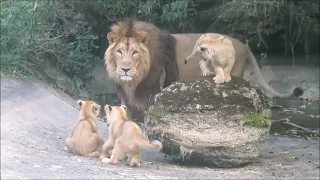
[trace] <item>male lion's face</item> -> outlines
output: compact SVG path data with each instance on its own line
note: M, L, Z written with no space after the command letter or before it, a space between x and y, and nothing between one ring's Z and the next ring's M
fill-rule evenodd
M119 33L111 31L107 34L107 38L109 41L109 46L106 52L105 57L105 61L109 75L113 79L117 82L120 83L132 82L133 84L137 84L141 82L144 77L149 73L150 65L151 64L149 51L147 45L150 38L149 34L143 31L137 32L132 32L133 36L128 37Z
M116 68L116 72L115 72L119 79L125 81L131 81L137 74L138 67L140 64L140 58L142 54L141 49L138 44L136 40L134 38L130 37L128 38L124 37L120 39L120 40L115 46L113 49L113 55L114 55L117 67Z

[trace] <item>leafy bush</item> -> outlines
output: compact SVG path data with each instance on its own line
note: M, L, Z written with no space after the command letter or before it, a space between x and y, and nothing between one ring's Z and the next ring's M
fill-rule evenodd
M198 32L202 33L211 32L221 32L235 37L243 41L247 40L250 45L256 43L258 47L268 50L271 37L272 35L276 39L282 38L284 43L282 46L286 55L289 50L293 55L297 44L303 45L306 53L309 53L309 44L308 37L313 34L319 35L319 0L313 0L304 1L292 0L214 0L191 1L189 0L170 0L166 1L154 0L133 0L129 1L123 0L100 0L94 1L86 0L94 9L97 12L108 20L113 21L129 17L135 17L138 19L153 22L161 28L168 30L173 33L188 32Z
M6 1L2 2L1 13L1 71L5 73L10 73L16 75L35 75L33 66L39 65L44 62L50 62L55 65L58 70L60 70L73 80L74 84L78 89L85 87L85 83L89 82L93 78L90 74L93 68L94 63L99 59L91 53L92 49L97 47L92 43L97 37L93 33L90 27L74 29L70 32L64 32L56 17L60 9L58 2L50 0L37 0L33 1L25 0L18 1ZM72 34L72 38L67 34Z
M48 41L50 34L48 33L50 29L48 26L41 26L46 21L50 22L52 13L47 16L38 16L39 10L47 11L48 9L44 7L46 9L39 9L35 3L30 3L30 1L8 1L3 3L1 9L1 67L2 65L1 71L4 71L16 73L25 73L27 72L32 73L28 67L28 64L24 53L30 50L39 50L45 48L46 45L48 45Z
M185 19L187 16L187 11L188 0L171 0L167 1L155 0L149 1L151 0L129 0L131 1L123 0L100 0L92 1L88 0L87 3L92 6L94 10L104 17L109 20L115 20L122 19L128 17L135 17L140 20L144 20L154 22L165 22L165 23L169 22L173 22Z
M269 35L278 33L280 38L282 38L284 42L284 48L286 54L289 49L294 55L295 46L299 43L305 45L306 53L308 50L308 34L319 34L319 1L317 0L300 1L292 0L249 0L235 1L227 0L226 3L219 7L218 15L222 21L227 22L225 29L230 32L234 32L237 31L254 40L258 40L258 47L261 43L268 48L266 41Z

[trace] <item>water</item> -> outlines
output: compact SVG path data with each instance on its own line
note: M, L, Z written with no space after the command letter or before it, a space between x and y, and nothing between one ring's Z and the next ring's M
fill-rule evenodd
M314 102L303 100L276 99L273 99L273 103L279 107L272 108L272 116L270 119L274 120L278 120L287 118L291 122L299 126L306 128L307 129L298 128L290 125L279 123L273 123L272 128L271 126L270 134L292 135L307 136L314 136L314 135L319 137L320 119L320 102Z

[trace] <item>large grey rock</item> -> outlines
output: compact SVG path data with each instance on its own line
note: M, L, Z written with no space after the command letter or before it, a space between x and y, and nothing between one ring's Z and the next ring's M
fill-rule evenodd
M237 167L245 165L256 159L260 153L260 148L268 137L271 124L265 117L271 115L264 97L261 92L241 78L233 77L229 83L218 84L214 83L211 76L209 77L202 77L192 78L188 80L175 82L155 96L154 101L146 112L145 121L146 132L150 139L160 139L163 143L163 152L177 160L186 164L194 164L221 167Z

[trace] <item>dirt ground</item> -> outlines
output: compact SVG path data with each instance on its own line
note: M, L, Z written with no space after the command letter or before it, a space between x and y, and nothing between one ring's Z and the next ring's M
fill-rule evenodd
M186 167L177 165L168 157L161 153L147 151L143 151L142 160L142 167L138 168L131 168L123 162L116 165L111 165L101 164L101 160L76 156L66 152L65 148L64 140L69 134L78 116L78 110L74 107L75 103L73 99L62 93L58 92L38 81L24 81L13 79L1 78L1 179L89 179L319 179L319 141L313 140L309 140L295 139L287 137L273 136L269 138L262 148L261 157L252 164L241 168L231 169L221 169L202 167ZM98 124L100 134L101 132L106 139L107 133L106 127L100 120Z

